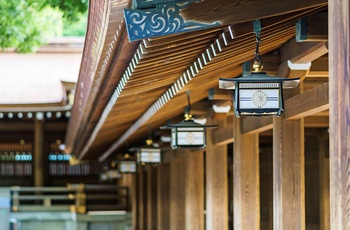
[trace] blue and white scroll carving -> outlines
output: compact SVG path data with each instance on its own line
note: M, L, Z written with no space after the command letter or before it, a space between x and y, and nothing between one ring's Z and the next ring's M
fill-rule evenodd
M124 15L126 22L126 26L128 34L129 41L133 41L137 40L165 35L173 34L181 32L204 29L212 27L220 26L220 22L216 22L211 24L188 21L185 21L183 17L180 14L180 10L185 8L196 0L190 0L190 1L179 3L174 2L170 3L163 3L158 5L157 4L155 8L135 10L131 9L124 9Z

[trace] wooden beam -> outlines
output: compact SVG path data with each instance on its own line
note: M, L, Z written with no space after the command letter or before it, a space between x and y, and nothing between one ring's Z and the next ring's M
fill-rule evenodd
M265 0L260 4L249 2L236 0L228 1L223 0L211 1L206 0L196 4L192 4L181 11L181 15L185 18L185 21L192 21L209 23L216 22L220 22L221 25L235 24L246 21L251 21L255 19L261 19L266 18L310 8L327 4L327 1L323 0L312 0L306 1L300 0L296 0L292 2L285 0L278 1L278 7L276 7L276 1L272 0Z
M329 58L330 76L329 80L330 114L330 198L331 213L330 215L331 224L330 229L350 229L349 212L349 205L350 195L349 191L350 183L349 177L350 171L349 163L350 155L350 143L349 139L350 127L350 69L349 65L350 43L349 37L350 31L349 19L350 11L350 6L349 1L329 1Z
M328 78L329 74L328 67L328 57L329 56L325 55L312 61L310 69L306 76L307 77L316 77L320 78L321 77ZM280 59L281 61L280 55L276 54L271 55L271 54L267 55L262 55L262 59L264 63L264 67L263 70L267 72L267 74L272 76L277 75L278 72L280 67ZM285 66L288 63L284 63Z
M288 121L281 117L274 117L273 120L274 125L273 132L273 178L274 184L273 189L274 211L274 229L284 230L285 229L294 229L305 230L305 206L304 163L304 132L303 119L292 121Z
M203 150L198 150L192 151L187 149L185 153L185 208L185 230L200 230L204 229L204 165Z
M329 75L328 60L328 56L323 56L313 61L309 72L307 76L308 77L327 77L328 79Z
M234 138L235 138L233 158L234 178L234 229L243 229L260 230L260 195L259 172L259 145L258 134L254 134L242 135L240 127L241 127L240 120L239 118L235 118Z
M229 203L228 198L228 170L227 149L227 145L215 145L214 138L218 136L218 133L213 129L207 131L206 163L206 229L213 229L228 230L229 217L228 208ZM232 125L229 133L233 136ZM225 122L221 122L223 127Z
M283 62L279 67L278 76L284 78L299 78L302 82L307 75L309 71L309 68L311 63L307 64L306 65L306 66L301 67L298 69L292 69L290 65L290 62Z
M313 42L318 41L328 42L328 12L320 12L318 13L299 20L297 23L296 28L296 40L299 42Z
M329 117L327 116L311 116L309 117L305 117L304 120L304 126L307 128L325 128L329 127Z
M301 64L311 62L328 53L328 49L326 43L324 42L317 42L299 43L294 39L293 39L285 45L280 49L281 57L281 63L287 62L288 60L296 64Z
M231 101L233 96L232 92L231 91L219 89L218 87L215 87L208 90L208 100L226 100Z
M0 131L16 131L20 132L27 131L33 131L34 129L34 121L28 121L18 122L14 121L16 122L0 122ZM45 131L58 131L56 132L64 131L62 132L66 131L67 123L68 122L54 122L46 121L45 125L44 123L45 129Z
M265 131L273 129L273 117L246 117L241 119L242 125L242 133L247 134L261 133ZM228 126L214 130L214 134L212 137L213 144L219 146L234 143L233 132L233 125L228 125ZM329 127L329 116L309 116L304 118L304 126L307 128L324 128Z
M297 119L312 115L325 110L329 109L329 96L328 94L329 86L328 82L319 86L307 91L302 94L297 95L285 101L285 116L287 120Z
M225 146L230 143L234 143L233 130L234 129L233 125L228 125L228 126L220 128L216 130L209 130L213 132L213 135L211 135L211 140L214 145L221 145ZM209 136L208 139L209 141Z
M290 98L285 101L285 118L289 120L302 118L310 115L316 114L329 108L328 95L328 83L324 83L324 84L320 86ZM272 128L272 117L247 117L242 120L242 134L259 133L268 130Z
M211 108L212 103L209 101L198 101L200 102L193 103L191 106L191 111L192 115L206 115L208 113L209 109L210 106Z
M250 134L259 133L272 129L273 125L273 117L269 116L265 116L267 117L247 117L242 119L242 134Z

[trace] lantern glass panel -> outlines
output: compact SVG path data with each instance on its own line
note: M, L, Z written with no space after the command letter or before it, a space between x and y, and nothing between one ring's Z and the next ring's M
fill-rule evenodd
M120 172L123 173L132 173L136 172L137 168L136 166L136 162L132 161L122 161L120 165Z
M238 88L239 92L238 93L239 109L257 109L255 108L264 109L279 109L281 104L280 101L281 100L280 95L281 95L280 88L281 82L258 82L254 83L250 82L238 82Z
M138 159L139 163L161 163L161 154L160 149L144 148L142 148L139 153L138 155Z
M171 142L172 148L176 148L177 146L176 132L176 128L172 128L171 131L172 132L171 137Z
M192 128L177 128L177 145L180 146L192 146L190 145L196 146L205 145L205 141L204 128L196 128L190 127Z
M240 108L243 109L266 108L279 108L279 89L241 89L239 93L239 98Z
M111 179L117 179L121 178L121 176L118 170L116 169L111 169L107 171L108 175L108 178Z

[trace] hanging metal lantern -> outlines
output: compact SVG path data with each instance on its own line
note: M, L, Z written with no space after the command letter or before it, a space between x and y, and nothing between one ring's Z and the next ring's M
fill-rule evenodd
M256 48L253 67L254 71L250 75L241 77L228 79L224 78L219 78L219 88L224 89L231 89L235 90L234 97L234 112L237 117L244 115L262 116L267 115L273 115L280 116L284 109L283 100L283 88L295 88L299 83L299 78L282 78L270 76L261 71L263 67L261 57L259 52L260 34L261 29L259 20L254 21L254 32L256 35Z
M131 173L136 173L137 171L137 166L136 161L130 159L129 155L127 154L125 154L124 157L124 159L120 161L119 165L119 169L120 173L124 174Z
M180 148L202 148L206 147L206 128L210 128L217 127L217 125L203 125L198 123L194 121L190 112L191 106L190 108L189 92L187 90L188 105L185 110L184 121L177 124L167 124L164 128L171 128L171 146L173 149Z
M139 148L138 147L137 154L137 162L140 164L160 164L162 159L161 158L161 149L157 148L153 146L153 141L150 137L146 142L147 146Z
M118 171L116 162L112 161L110 167L112 168L107 169L106 174L107 174L107 178L110 180L116 179L120 179L122 175L121 174L119 170Z

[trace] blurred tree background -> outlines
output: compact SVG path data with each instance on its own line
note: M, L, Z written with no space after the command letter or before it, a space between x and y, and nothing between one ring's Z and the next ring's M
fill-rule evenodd
M0 49L9 48L15 48L17 52L25 53L26 52L33 52L42 45L45 44L50 37L69 36L84 36L86 31L87 21L87 16L88 0L0 0Z

